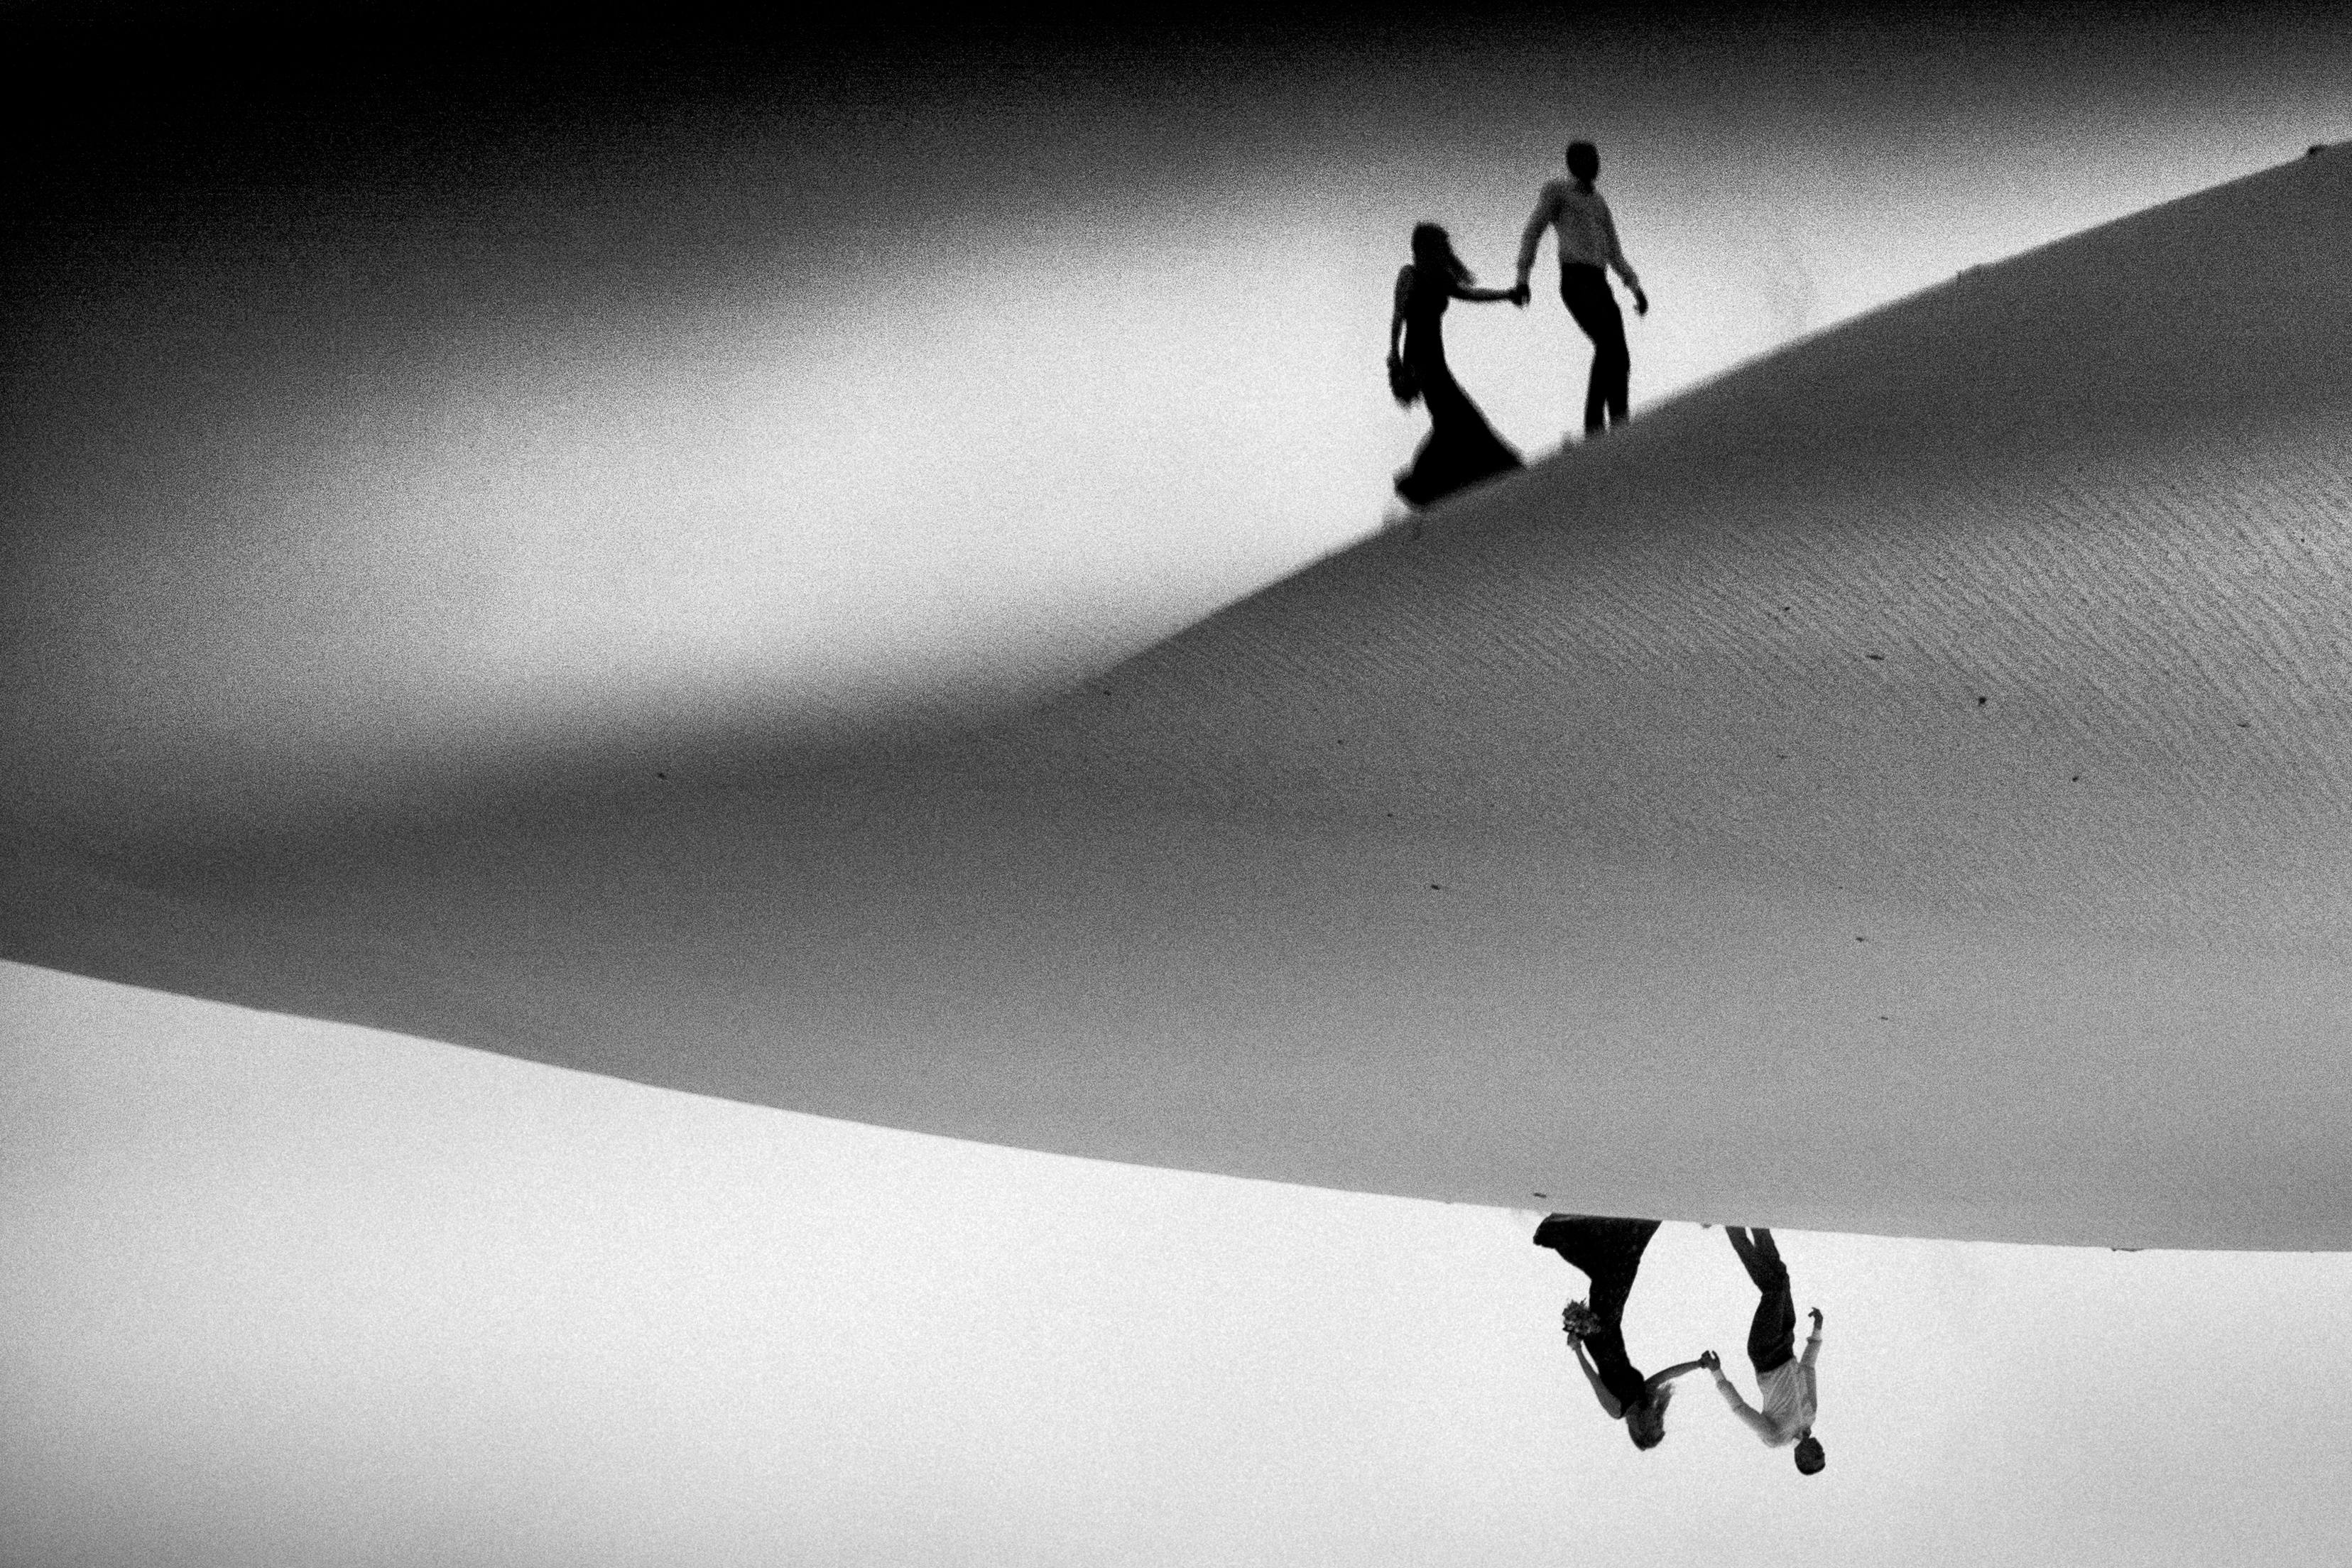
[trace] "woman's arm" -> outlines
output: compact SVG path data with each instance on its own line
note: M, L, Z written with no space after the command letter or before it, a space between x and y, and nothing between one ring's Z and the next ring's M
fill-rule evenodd
M1607 1388L1601 1379L1595 1367L1589 1362L1585 1349L1580 1342L1571 1342L1578 1363L1601 1408L1611 1419L1622 1418L1623 1408L1621 1403Z
M1466 301L1482 302L1515 301L1517 294L1517 289L1485 289L1456 285L1453 290L1454 297Z
M1388 354L1391 361L1401 356L1400 340L1405 322L1405 308L1413 280L1413 268L1408 265L1400 270L1394 291Z
M1694 1359L1669 1367L1651 1375L1645 1382L1645 1388L1654 1390L1675 1378L1693 1371L1698 1370L1707 1364L1704 1359Z

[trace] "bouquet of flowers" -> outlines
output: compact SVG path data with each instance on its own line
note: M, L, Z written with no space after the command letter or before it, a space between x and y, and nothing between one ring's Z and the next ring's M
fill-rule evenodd
M1392 395L1401 406L1410 406L1420 398L1420 390L1412 369L1401 356L1391 355L1387 362L1388 379Z
M1570 1341L1580 1342L1603 1328L1601 1318L1583 1300L1574 1300L1567 1304L1562 1312L1562 1329Z

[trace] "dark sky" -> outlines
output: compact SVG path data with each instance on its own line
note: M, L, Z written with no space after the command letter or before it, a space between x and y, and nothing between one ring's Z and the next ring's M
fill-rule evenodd
M446 182L524 171L536 161L593 163L670 114L722 109L761 115L822 142L937 118L981 117L1008 102L1051 110L1071 89L1115 91L1142 112L1242 89L1261 100L1334 66L1427 68L1433 121L1469 111L1444 100L1449 65L1468 54L1517 58L1537 76L1577 57L1603 59L1674 110L1705 97L1751 101L1803 90L1811 114L1848 117L1853 136L1952 133L1965 120L2047 112L2055 89L2076 111L2152 105L2175 85L2235 76L2248 88L2293 89L2294 57L2326 53L2323 6L1819 5L1772 8L1666 6L1127 6L1083 14L1013 6L943 21L929 7L894 5L768 12L647 5L585 15L557 6L375 4L338 7L330 20L303 6L16 4L6 10L17 201L74 207L139 191L307 188L396 169Z

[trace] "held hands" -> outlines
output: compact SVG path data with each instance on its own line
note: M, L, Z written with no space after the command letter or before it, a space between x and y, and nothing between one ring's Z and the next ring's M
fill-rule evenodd
M1815 1333L1819 1333L1822 1328L1823 1316L1821 1310L1817 1308L1810 1310L1810 1314Z
M1720 1359L1717 1352L1710 1350L1702 1352L1698 1359L1699 1364L1711 1373L1720 1373Z
M1649 302L1645 293L1637 287L1633 291L1637 315L1646 316L1649 306Z
M1516 308L1526 308L1531 297L1531 290L1527 279L1523 277L1514 286L1507 297Z

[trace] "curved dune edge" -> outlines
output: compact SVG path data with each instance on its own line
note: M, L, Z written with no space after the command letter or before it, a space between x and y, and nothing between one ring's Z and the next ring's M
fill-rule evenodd
M1013 723L822 764L714 740L732 788L580 791L555 776L490 799L408 802L401 814L265 830L195 802L170 833L12 823L1 952L29 963L487 1048L705 1094L1062 1152L1429 1198L1960 1238L2228 1248L2352 1247L2347 886L2352 479L2352 291L2339 263L2352 162L2337 152L2234 183L1960 279L1697 390L1607 439L1445 508L1420 541L1381 537L1278 584Z

